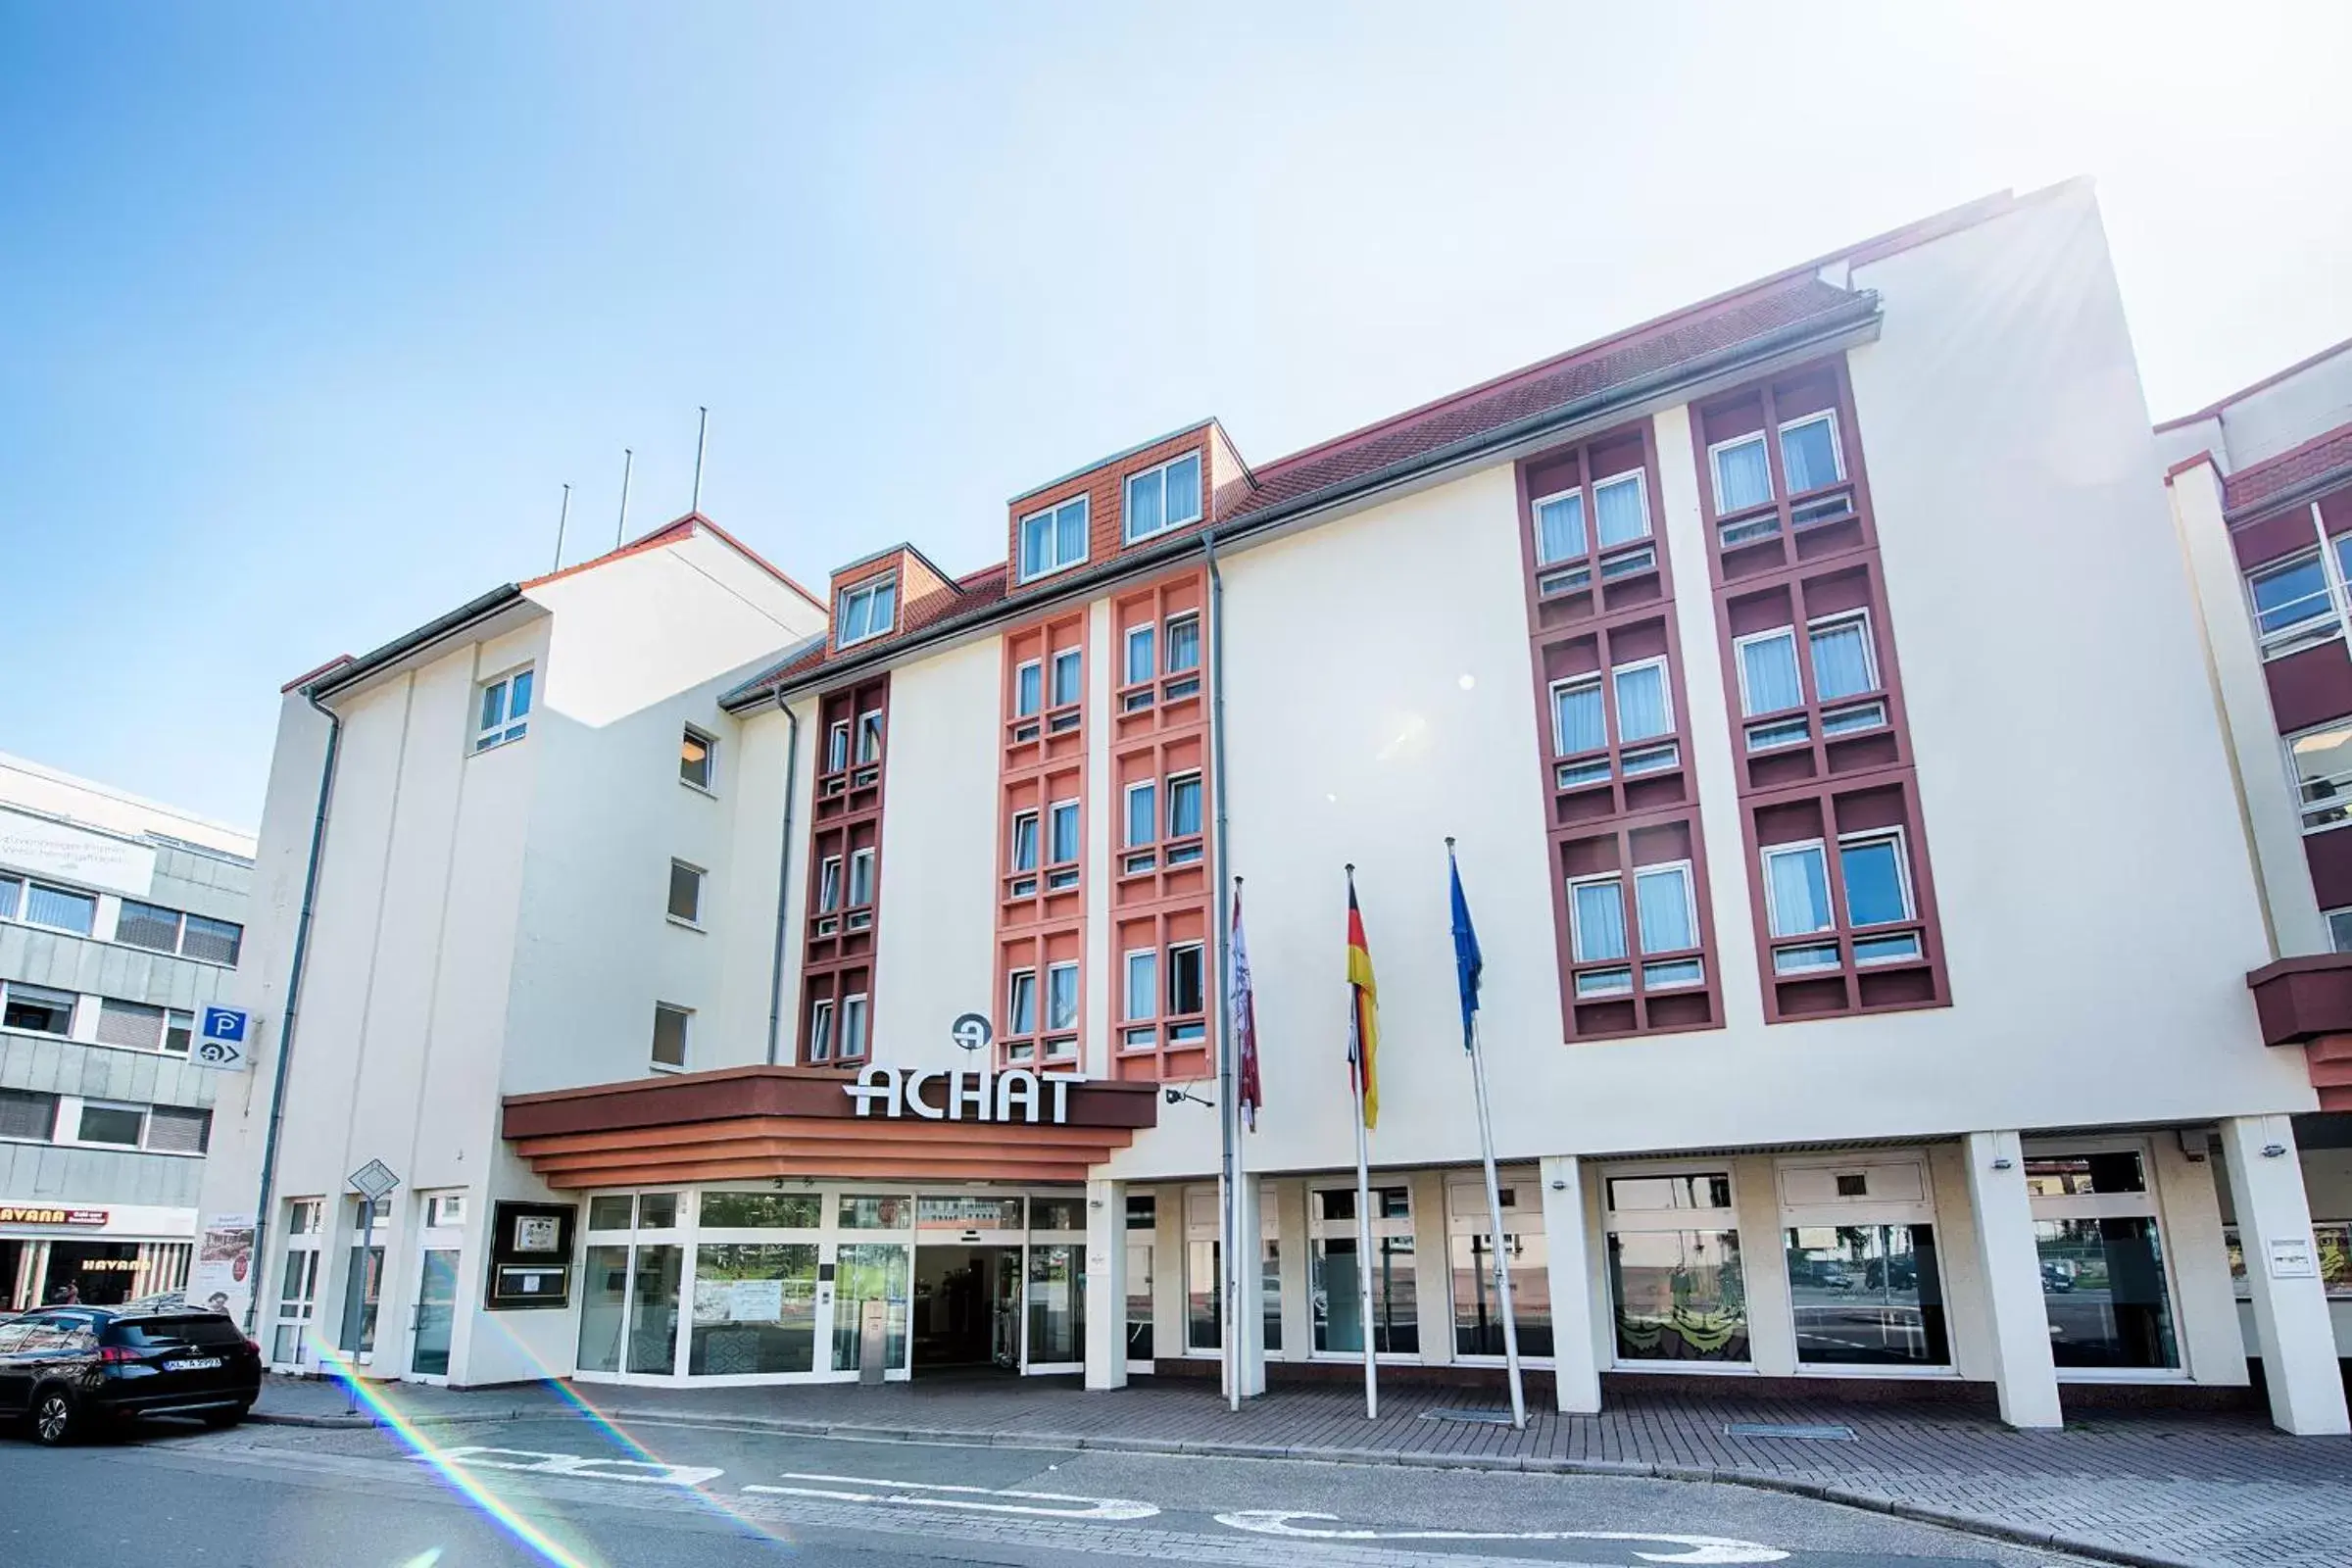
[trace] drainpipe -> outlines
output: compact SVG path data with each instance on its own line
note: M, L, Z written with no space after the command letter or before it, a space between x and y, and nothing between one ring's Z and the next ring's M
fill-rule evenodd
M320 703L310 685L303 688L304 700L328 722L329 729L318 788L313 832L278 1043L256 1210L250 1298L244 1328L250 1338L258 1332L258 1308L269 1274L267 1245L291 1052L308 953L332 788L337 766L341 727L339 716Z
M1222 651L1222 584L1213 526L1202 534L1209 588L1210 752L1215 807L1214 861L1218 964L1216 992L1220 1005L1217 1025L1222 1205L1220 1220L1225 1264L1222 1285L1227 1393L1230 1409L1240 1409L1246 1355L1242 1348L1245 1326L1239 1321L1241 1253L1240 1230L1242 1162L1239 1108L1235 1098L1238 1079L1231 1036L1231 917L1224 724L1224 672Z
M776 708L788 720L788 755L779 858L777 910L771 965L771 1003L766 1041L766 1063L779 1063L781 1001L786 941L786 923L789 917L789 868L794 839L794 799L797 789L798 738L800 726L797 714L788 707L781 687L776 696Z

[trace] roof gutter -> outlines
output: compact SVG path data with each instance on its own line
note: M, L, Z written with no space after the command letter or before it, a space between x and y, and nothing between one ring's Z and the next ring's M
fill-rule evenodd
M395 662L461 631L524 598L520 585L510 582L337 668L304 688L313 700L339 690Z
M1216 522L1220 546L1436 474L1483 456L1643 403L1678 387L1700 383L1730 368L1831 341L1879 317L1876 291L1860 290L1850 307L1762 335L1737 347L1632 379L1608 390L1419 454L1338 487L1308 492L1243 516ZM741 711L781 692L788 695L831 685L848 675L891 663L911 652L943 643L996 619L1096 595L1104 583L1154 570L1200 551L1199 535L1185 535L1158 547L1126 555L1064 583L1057 592L1022 599L1015 607L999 600L980 611L945 618L911 638L888 644L862 656L826 662L804 678L739 689L721 698L723 709Z

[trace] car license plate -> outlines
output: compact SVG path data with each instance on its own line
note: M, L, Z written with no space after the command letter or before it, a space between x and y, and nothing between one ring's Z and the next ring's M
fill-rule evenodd
M169 1360L164 1363L165 1370L176 1372L216 1369L223 1365L220 1357L199 1357Z

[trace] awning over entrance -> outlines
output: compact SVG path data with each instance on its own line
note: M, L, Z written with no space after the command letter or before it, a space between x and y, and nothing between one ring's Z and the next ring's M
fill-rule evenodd
M2246 976L2254 996L2265 1044L2302 1046L2310 1075L2324 1111L2352 1111L2352 954L2328 954L2278 960Z
M551 1188L581 1189L795 1176L863 1179L1075 1182L1157 1120L1158 1089L1151 1084L1035 1080L1029 1074L892 1070L894 1090L851 1094L883 1073L756 1065L506 1098L502 1133Z

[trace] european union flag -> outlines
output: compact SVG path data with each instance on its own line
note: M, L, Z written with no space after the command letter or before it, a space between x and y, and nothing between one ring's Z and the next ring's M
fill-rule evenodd
M1450 873L1451 926L1455 954L1465 1052L1472 1048L1474 1016L1479 1004L1479 991L1483 968L1483 957L1449 839L1448 854Z

